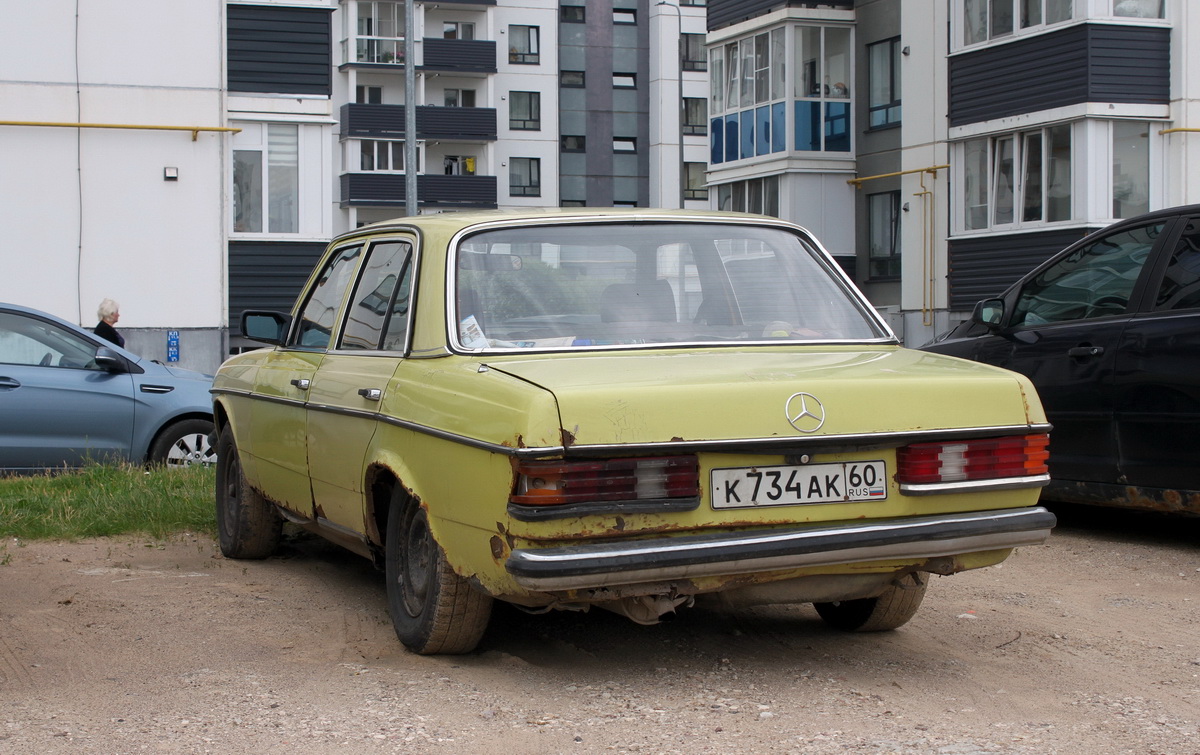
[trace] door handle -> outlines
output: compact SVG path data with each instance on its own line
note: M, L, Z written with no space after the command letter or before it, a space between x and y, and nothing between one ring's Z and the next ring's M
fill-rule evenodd
M20 382L12 378L0 376L0 389L15 389L20 387Z
M380 401L382 394L382 390L375 388L362 388L357 391L357 394L370 401Z
M1100 346L1083 345L1071 348L1066 352L1068 356L1077 358L1099 356L1104 352L1104 348Z
M307 391L310 386L310 380L302 378L300 379L291 379L290 384L303 391Z

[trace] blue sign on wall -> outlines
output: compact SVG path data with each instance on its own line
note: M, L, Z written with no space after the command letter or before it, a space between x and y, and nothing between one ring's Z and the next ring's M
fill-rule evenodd
M167 336L167 362L179 362L179 331L168 331Z

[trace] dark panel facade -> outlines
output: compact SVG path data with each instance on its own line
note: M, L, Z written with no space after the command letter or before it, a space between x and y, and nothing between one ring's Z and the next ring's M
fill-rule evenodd
M1170 29L1096 24L1086 24L953 57L949 61L949 105L950 125L955 126L1085 102L1138 103L1168 104L1170 96Z
M431 106L416 106L417 135L419 139L479 140L492 141L497 138L497 111L493 108L478 108ZM340 133L344 137L403 139L405 132L405 107L400 105L348 103L340 108Z
M801 8L810 7L835 8L849 10L853 9L854 4L853 0L829 0L819 1L797 0L707 0L707 26L710 31L762 15L769 11L787 7Z
M227 87L232 92L330 95L332 75L331 60L331 10L274 6L227 5Z
M423 209L493 209L497 207L497 180L495 176L479 175L453 175L423 174L417 176L418 206ZM406 205L406 178L404 174L384 173L347 173L340 176L341 206L400 207Z
M1000 294L1014 282L1050 257L1098 228L1078 228L1016 235L994 236L948 241L950 310L970 311L977 301Z
M325 247L321 242L230 241L228 248L229 314L230 334L240 335L241 313L248 309L264 309L280 311L289 311Z
M495 41L481 40L451 40L439 38L424 38L423 43L423 64L421 70L435 71L493 73L497 72L497 47Z

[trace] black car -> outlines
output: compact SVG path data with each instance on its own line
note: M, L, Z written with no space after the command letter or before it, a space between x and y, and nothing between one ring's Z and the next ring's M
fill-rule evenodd
M1088 236L1052 257L996 298L978 302L971 318L922 349L1004 367L1026 374L1036 385L1052 426L1049 467L1053 482L1043 491L1046 499L1200 515L1200 204L1163 210L1119 222Z

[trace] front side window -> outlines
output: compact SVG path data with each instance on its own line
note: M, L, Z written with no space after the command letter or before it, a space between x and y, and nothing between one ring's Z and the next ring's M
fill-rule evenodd
M963 230L982 230L995 227L1018 227L1065 221L1073 219L1072 194L1072 128L1069 123L1045 128L967 141L959 147L962 169Z
M1155 303L1156 310L1176 310L1200 308L1200 220L1193 218L1186 220L1186 225L1168 264Z
M539 26L509 25L509 62L519 64L538 64L540 60Z
M539 130L541 126L540 113L540 92L511 91L509 100L510 104L510 128L516 130Z
M1143 267L1164 227L1161 222L1115 233L1077 249L1040 272L1023 286L1016 300L1011 325L1018 327L1035 327L1051 323L1073 321L1123 313L1127 307L1130 296Z
M342 300L353 279L362 247L360 243L337 250L329 260L318 278L297 318L289 345L300 348L324 349L329 346Z
M14 313L0 313L0 364L102 370L94 361L97 349L96 344L54 324L43 320Z
M373 244L363 265L359 280L350 300L338 348L345 350L403 350L406 341L409 303L411 245L403 240Z
M233 136L233 220L235 232L254 233L296 233L299 229L299 127L295 124L238 124L242 131Z
M888 337L860 298L847 288L808 238L782 229L726 224L692 223L586 223L490 230L466 238L456 252L452 293L456 346L470 350L504 351L641 347L648 345L771 343L884 339Z
M899 124L901 116L900 77L900 41L898 37L867 46L869 66L869 127L877 128Z
M536 158L518 158L510 158L509 172L510 176L510 196L541 196L540 159Z
M874 279L899 277L901 272L900 265L901 261L898 248L900 205L900 191L894 191L874 194L867 196L869 261L870 277Z

